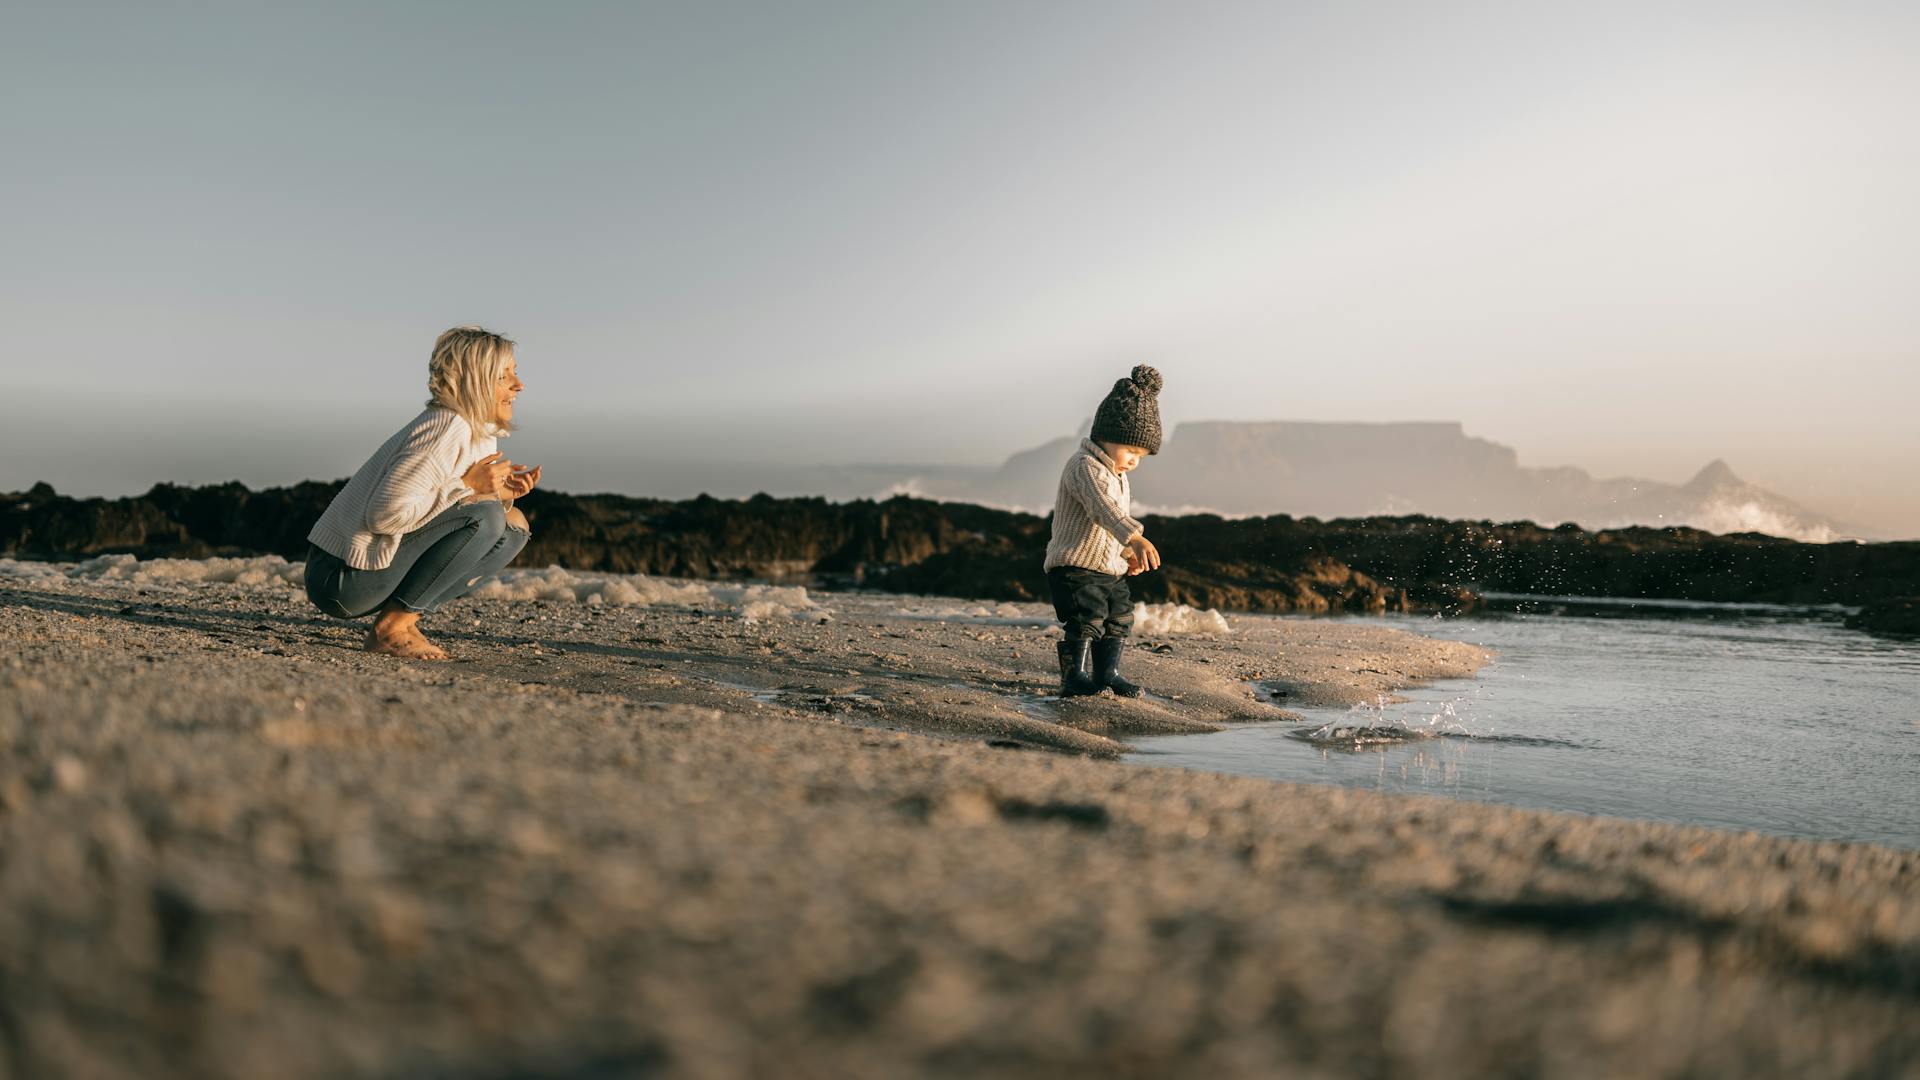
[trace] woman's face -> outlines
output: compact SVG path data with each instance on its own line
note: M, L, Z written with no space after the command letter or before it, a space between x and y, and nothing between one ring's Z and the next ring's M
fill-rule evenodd
M511 422L513 413L513 402L525 385L518 379L516 360L510 356L495 387L496 414L494 418L496 423L505 424Z

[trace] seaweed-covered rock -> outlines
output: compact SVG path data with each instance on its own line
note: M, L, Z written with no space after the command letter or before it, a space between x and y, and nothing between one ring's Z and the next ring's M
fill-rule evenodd
M1906 635L1920 635L1920 596L1909 596L1884 600L1868 604L1847 619L1847 625L1852 628L1878 633Z
M1719 536L1684 528L1587 531L1573 525L1455 521L1416 516L1322 520L1281 515L1240 519L1200 514L1146 518L1147 532L1165 556L1164 568L1132 580L1137 598L1233 610L1313 613L1471 610L1483 592L1729 601L1865 604L1920 594L1920 542L1807 544L1751 533ZM1050 523L1038 515L904 497L834 503L818 497L666 500L537 490L519 502L534 526L522 564L706 579L761 579L1001 600L1035 600L1047 596L1042 564ZM123 551L143 557L267 554L304 558L307 531L343 483L337 480L252 491L237 483L191 488L160 484L138 498L71 499L42 484L25 493L0 494L0 556L69 560Z

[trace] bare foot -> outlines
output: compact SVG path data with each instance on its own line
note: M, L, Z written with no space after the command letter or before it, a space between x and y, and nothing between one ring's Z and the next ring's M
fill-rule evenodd
M366 647L368 651L404 658L434 661L444 661L450 659L448 654L428 640L418 628L419 615L397 605L383 609L367 636Z
M450 655L445 651L425 637L416 624L412 631L412 637L415 647L421 651L415 654L418 658L439 661L445 661L450 659Z
M368 651L402 658L426 660L445 660L449 658L446 652L430 642L416 630L410 628L402 632L385 634L376 629L368 631L365 647Z

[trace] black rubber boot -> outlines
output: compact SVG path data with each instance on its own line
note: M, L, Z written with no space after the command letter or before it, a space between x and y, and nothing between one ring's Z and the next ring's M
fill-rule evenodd
M1098 685L1112 689L1117 696L1130 698L1139 697L1143 692L1141 687L1123 678L1118 672L1119 660L1126 643L1126 638L1103 638L1091 643L1094 667L1094 677Z
M1057 643L1061 680L1061 696L1065 697L1097 694L1102 688L1102 684L1094 678L1091 650L1094 643L1088 639L1073 640L1069 639Z

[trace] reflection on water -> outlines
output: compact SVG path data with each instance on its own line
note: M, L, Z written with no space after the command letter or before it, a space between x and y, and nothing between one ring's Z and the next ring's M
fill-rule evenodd
M1405 691L1406 702L1379 701L1349 710L1302 709L1306 723L1247 725L1216 734L1139 739L1139 761L1292 780L1459 797L1531 806L1920 848L1920 800L1913 793L1920 767L1920 715L1912 702L1920 673L1920 645L1876 639L1823 619L1748 612L1699 621L1522 615L1441 621L1408 617L1394 620L1409 630L1489 646L1499 658L1476 678Z

